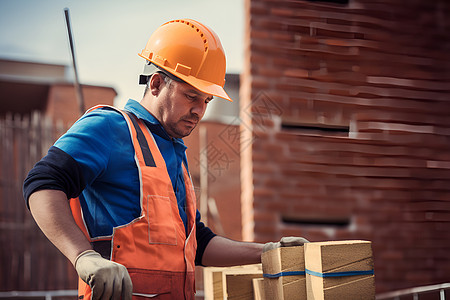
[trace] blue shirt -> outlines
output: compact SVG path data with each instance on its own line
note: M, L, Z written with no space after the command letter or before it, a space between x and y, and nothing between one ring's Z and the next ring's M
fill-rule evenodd
M140 216L139 176L134 157L134 150L126 121L120 113L108 108L101 108L84 115L53 145L70 155L79 164L86 186L79 198L83 209L85 221L91 237L111 236L113 227L126 224ZM186 198L186 194L183 175L182 162L187 167L187 161L185 153L186 147L181 139L171 138L164 129L157 119L135 100L129 100L124 109L133 113L146 124L152 133L165 161L176 197L181 218L187 228L187 217L184 209ZM201 217L197 210L197 223Z

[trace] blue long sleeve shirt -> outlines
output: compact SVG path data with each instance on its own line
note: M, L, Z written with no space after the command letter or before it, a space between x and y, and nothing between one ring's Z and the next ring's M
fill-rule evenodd
M140 216L139 175L134 156L134 150L128 128L125 120L121 114L109 108L101 108L84 115L50 148L48 155L41 160L31 171L24 183L24 196L27 201L30 194L41 189L54 189L63 190L69 198L78 197L83 208L84 217L89 233L93 238L112 235L113 227L123 225ZM132 113L142 120L153 134L157 145L165 161L167 168L177 200L180 216L186 227L187 217L184 209L186 196L182 165L188 166L185 152L186 147L181 139L171 138L166 132L158 120L136 101L129 100L124 109ZM214 234L200 222L200 215L197 210L197 238L200 252L200 261L205 247Z

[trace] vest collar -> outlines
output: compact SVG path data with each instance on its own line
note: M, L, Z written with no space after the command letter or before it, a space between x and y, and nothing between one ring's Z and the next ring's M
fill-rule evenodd
M175 143L182 144L184 147L184 141L180 138L174 138L170 137L164 128L158 120L146 109L137 101L132 99L129 99L124 108L126 110L134 114L138 118L144 121L144 122L150 130L153 133L167 140L171 140Z

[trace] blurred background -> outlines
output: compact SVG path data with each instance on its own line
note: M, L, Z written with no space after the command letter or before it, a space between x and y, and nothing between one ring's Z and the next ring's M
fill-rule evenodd
M207 24L219 35L227 56L226 88L234 102L217 99L210 103L206 116L193 134L185 139L192 176L197 187L198 205L205 222L219 234L238 240L263 242L279 240L283 236L303 236L312 241L359 239L372 240L377 293L450 282L450 32L450 3L445 0L419 1L375 0L272 1L268 0L197 1L114 1L0 0L0 293L15 291L60 291L76 289L76 274L69 262L48 242L31 218L21 194L23 180L32 166L44 155L50 146L79 116L72 64L63 9L69 7L75 46L77 66L86 108L101 103L122 108L128 98L141 99L144 90L137 82L145 62L138 55L155 29L164 22L178 18L191 18ZM197 282L199 299L203 289L200 267Z

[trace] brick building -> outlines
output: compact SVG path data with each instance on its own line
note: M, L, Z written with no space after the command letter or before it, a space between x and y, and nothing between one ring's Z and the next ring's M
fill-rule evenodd
M0 102L0 115L4 115L7 113L22 115L29 115L34 111L39 111L44 115L63 122L65 124L71 124L75 122L81 114L75 91L71 74L71 69L64 65L60 65L26 61L21 61L5 59L0 59L0 96L5 100ZM82 90L84 98L84 106L86 109L98 104L102 104L113 105L114 99L117 94L113 88L100 86L88 85L83 85Z
M51 145L81 114L73 85L70 80L69 67L62 65L0 59L0 219L0 293L7 291L40 291L77 289L77 275L72 265L47 239L37 226L25 204L22 193L22 182L34 164L44 156ZM86 108L100 103L112 105L116 94L114 88L89 85L82 86Z
M245 240L265 241L276 240L283 236L304 236L313 241L348 239L365 239L373 241L377 292L449 281L450 267L450 154L450 60L450 7L446 1L411 1L407 3L393 0L368 1L360 0L342 1L338 4L327 1L278 1L246 0L245 64L241 79L241 133L242 235Z

